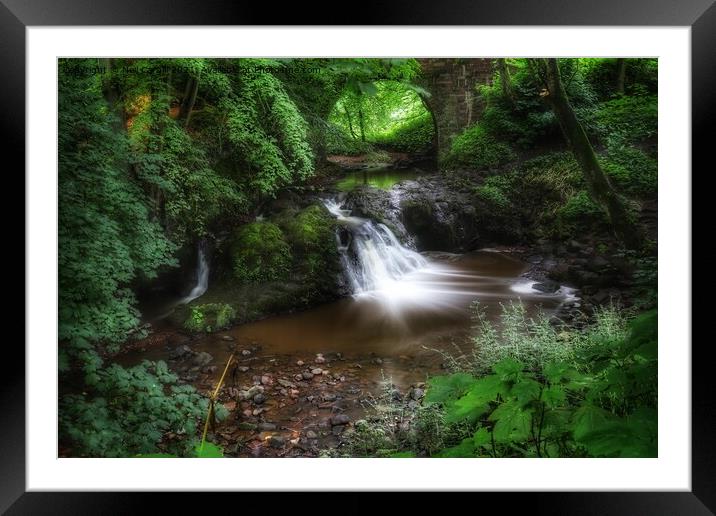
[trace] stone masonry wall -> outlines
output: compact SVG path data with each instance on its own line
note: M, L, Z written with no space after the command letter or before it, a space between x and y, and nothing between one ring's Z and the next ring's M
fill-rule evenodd
M478 120L484 106L483 102L476 90L477 85L490 83L493 75L492 58L422 58L417 60L421 64L422 74L421 85L433 94L426 102L433 114L437 128L436 144L438 152L442 153L448 149L453 138L469 125Z

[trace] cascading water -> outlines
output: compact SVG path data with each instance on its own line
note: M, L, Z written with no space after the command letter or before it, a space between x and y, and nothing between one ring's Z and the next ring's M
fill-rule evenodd
M209 266L205 254L204 243L202 242L198 245L197 268L197 282L188 295L180 300L178 304L185 304L203 295L206 291L208 287L209 271Z
M378 292L384 292L400 287L396 283L406 275L426 267L428 263L424 257L401 244L391 230L386 225L350 215L350 210L342 209L336 200L325 200L325 206L347 229L344 243L339 233L338 244L345 273L355 295Z

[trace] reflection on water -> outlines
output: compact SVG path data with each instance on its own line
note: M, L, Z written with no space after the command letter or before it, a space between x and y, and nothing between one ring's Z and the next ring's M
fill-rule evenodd
M376 290L359 293L353 297L300 313L275 317L238 327L228 332L239 340L258 342L264 349L277 353L314 352L372 352L382 356L399 355L444 342L446 337L460 339L469 333L471 324L470 303L478 300L485 308L488 317L500 314L500 303L521 300L532 314L540 307L547 312L555 310L566 298L565 293L547 294L522 289L514 290L513 286L523 281L519 276L525 269L525 264L501 254L492 252L477 252L469 255L443 255L428 258L426 266L403 276L400 280L384 283Z
M397 170L389 169L377 169L375 170L364 170L349 172L336 185L339 190L344 191L348 191L360 185L367 185L382 189L389 189L398 182L405 180L411 180L417 178L422 172L412 169Z

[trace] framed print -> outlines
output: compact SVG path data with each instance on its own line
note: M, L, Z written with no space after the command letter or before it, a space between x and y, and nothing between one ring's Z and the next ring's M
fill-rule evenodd
M527 491L553 512L711 513L713 506L712 398L703 347L691 343L691 162L701 152L711 118L716 10L707 0L681 3L678 10L665 0L650 6L575 3L528 6L455 3L449 10L424 3L404 10L361 8L352 27L323 13L308 26L276 25L293 16L291 6L272 17L242 14L223 4L153 4L138 10L103 3L61 2L2 6L6 142L26 167L26 369L4 388L3 506L12 513L41 512L56 497L73 513L88 503L114 511L133 510L142 499L93 491Z

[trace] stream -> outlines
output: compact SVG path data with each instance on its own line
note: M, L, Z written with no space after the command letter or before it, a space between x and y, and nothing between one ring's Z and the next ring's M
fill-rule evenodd
M336 239L346 277L354 295L298 313L278 315L212 334L195 336L184 356L177 352L177 346L155 346L127 353L118 360L127 365L146 359L167 361L180 377L206 393L212 391L230 355L235 354L237 370L231 372L221 401L238 414L223 437L225 442L255 442L247 447L236 446L237 456L266 455L268 436L283 432L288 440L311 430L322 437L311 446L321 448L338 444L340 432L331 431L330 417L337 412L354 420L363 416L365 399L387 382L406 392L425 381L430 375L443 373L444 352L456 356L472 349L472 303L477 301L490 319L498 319L502 304L521 301L531 316L541 310L549 316L563 303L575 299L573 290L563 287L551 295L532 289L533 282L523 276L529 265L499 250L484 249L466 254L420 253L401 244L388 227L370 220L353 216L334 199L323 201L341 227ZM200 247L197 284L188 297L204 293L209 270ZM262 399L241 401L240 389L247 389L260 386ZM270 433L240 430L237 420L259 428L263 424ZM209 357L208 362L197 361L200 356ZM321 424L329 430L321 433ZM281 453L289 453L281 446Z

